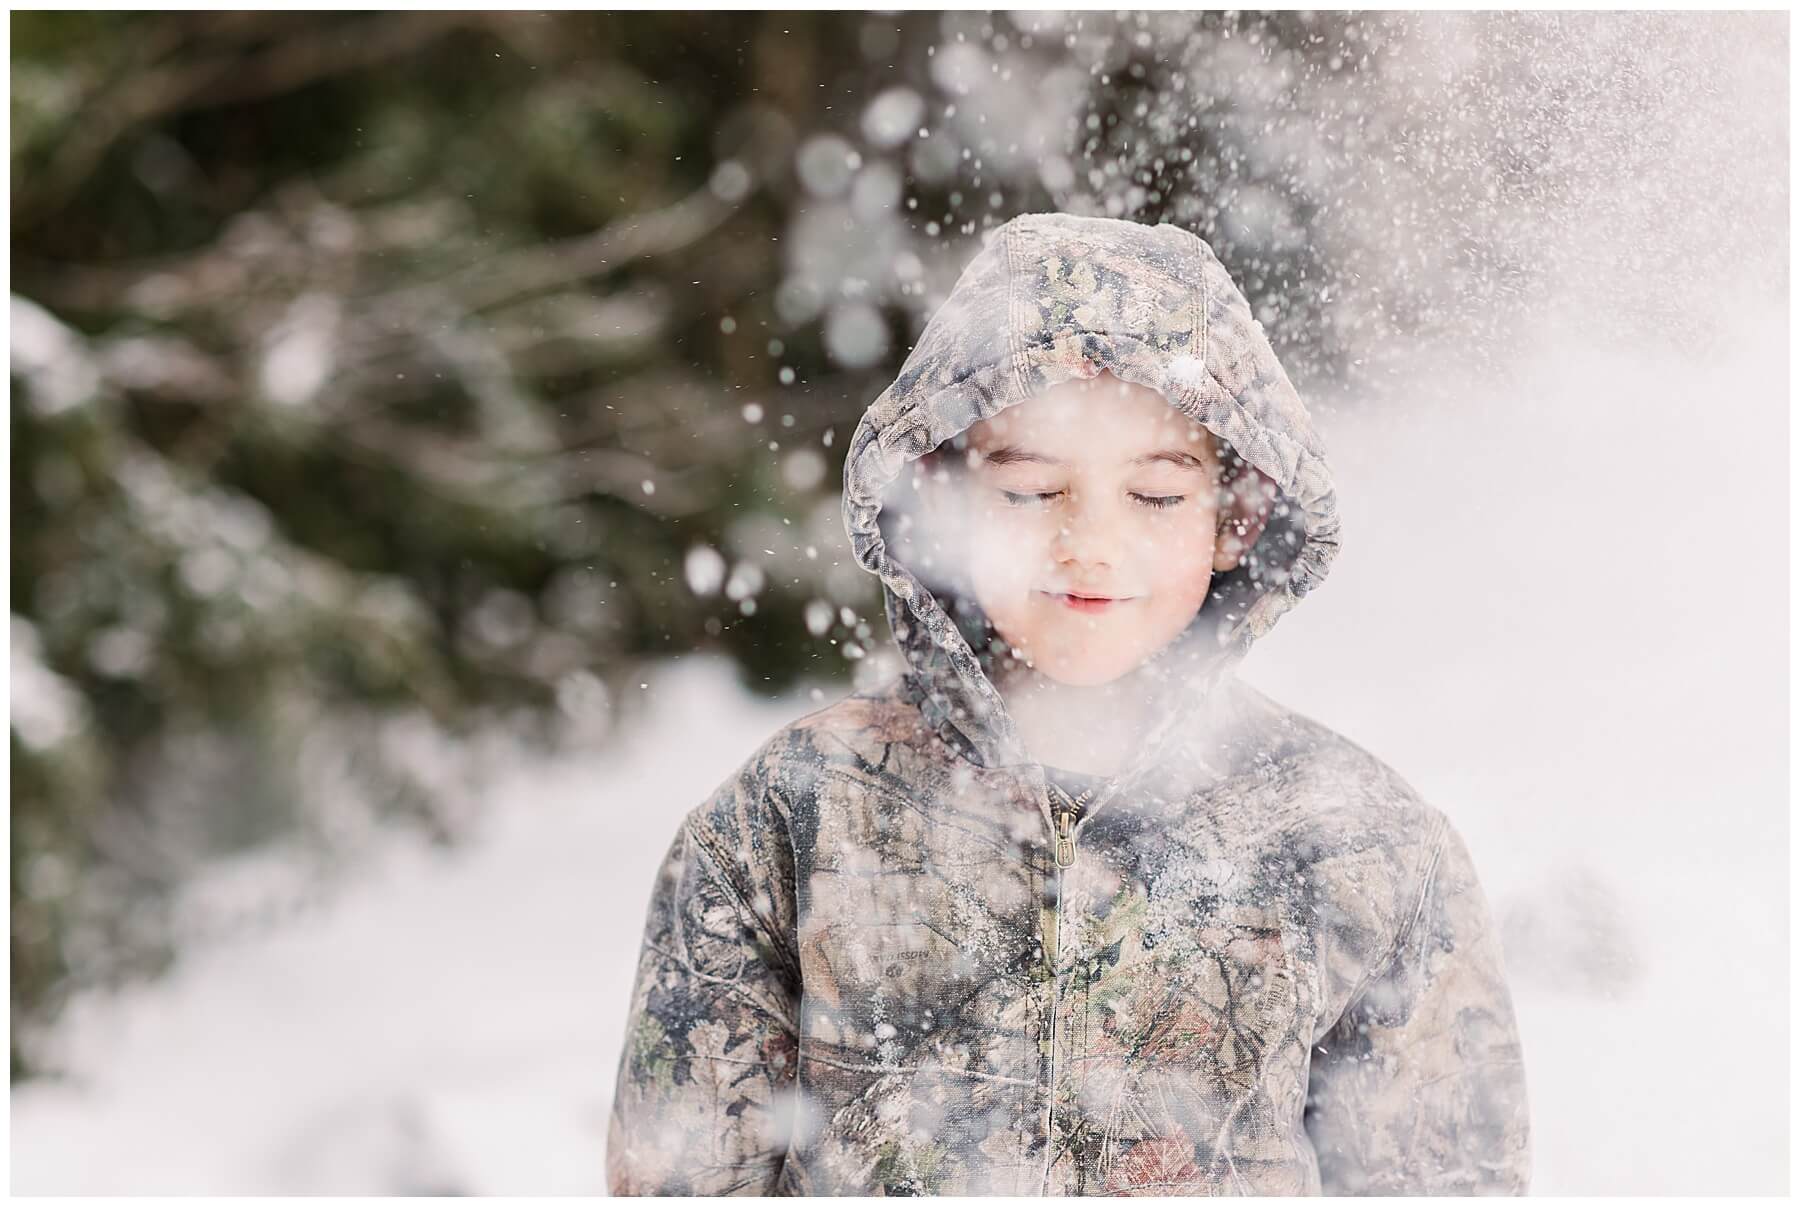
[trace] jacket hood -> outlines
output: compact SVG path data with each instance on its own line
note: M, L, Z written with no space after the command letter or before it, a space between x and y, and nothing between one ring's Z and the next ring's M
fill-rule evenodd
M905 688L942 739L986 767L1030 762L1008 710L966 636L920 577L897 557L882 520L903 467L979 422L1061 383L1109 371L1119 379L1160 392L1177 409L1225 441L1280 489L1268 523L1239 568L1214 577L1208 600L1186 632L1158 654L1180 678L1139 752L1102 795L1106 798L1164 757L1255 640L1323 579L1337 550L1339 523L1332 480L1312 421L1243 295L1205 240L1178 226L1055 213L1021 214L990 231L918 338L895 381L868 407L849 443L844 468L843 519L857 562L881 579L887 617L907 664Z

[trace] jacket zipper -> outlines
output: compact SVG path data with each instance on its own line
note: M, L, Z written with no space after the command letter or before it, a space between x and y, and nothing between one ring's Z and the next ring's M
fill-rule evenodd
M1076 860L1077 851L1074 831L1075 815L1072 809L1065 807L1055 813L1056 824L1055 859L1058 868L1065 869L1073 866Z
M1062 873L1075 865L1077 857L1076 833L1077 819L1073 804L1061 790L1053 788L1053 793L1063 798L1064 803L1051 805L1051 814L1054 821L1053 856L1056 869L1056 904L1051 916L1051 928L1049 950L1051 968L1054 973L1060 947L1061 909L1064 886Z
M1052 927L1050 949L1050 1014L1049 1037L1050 1068L1049 1079L1050 1107L1050 1130L1046 1138L1046 1160L1041 1194L1050 1194L1051 1170L1057 1155L1055 1149L1055 1097L1058 1080L1055 1059L1056 1055L1059 990L1057 968L1060 955L1061 917L1065 888L1064 872L1075 864L1077 853L1075 830L1076 816L1070 802L1051 808L1055 826L1053 850L1056 873L1055 907L1051 917Z

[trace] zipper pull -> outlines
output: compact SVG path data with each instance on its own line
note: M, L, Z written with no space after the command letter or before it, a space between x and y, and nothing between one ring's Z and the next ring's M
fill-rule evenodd
M1067 868L1074 865L1076 857L1076 847L1072 828L1074 817L1073 811L1064 809L1056 814L1057 835L1055 845L1055 861L1058 868Z

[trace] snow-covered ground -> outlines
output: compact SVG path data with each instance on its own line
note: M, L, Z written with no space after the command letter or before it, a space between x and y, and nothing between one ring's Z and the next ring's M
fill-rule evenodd
M1456 380L1451 363L1425 366L1383 413L1319 410L1344 505L1345 545L1328 583L1281 623L1244 666L1246 680L1369 747L1448 812L1471 844L1504 933L1529 1066L1538 1194L1785 1193L1788 1176L1787 470L1786 315L1758 321L1753 307L1735 340L1702 353L1608 355L1539 331L1526 364L1504 389ZM605 1125L650 876L679 819L781 723L821 706L809 693L760 703L738 689L728 666L690 656L651 674L642 724L616 751L517 766L495 787L482 840L446 859L397 841L334 903L267 938L191 953L168 980L71 1009L60 1038L75 1081L12 1093L12 1189L18 1193L602 1193Z

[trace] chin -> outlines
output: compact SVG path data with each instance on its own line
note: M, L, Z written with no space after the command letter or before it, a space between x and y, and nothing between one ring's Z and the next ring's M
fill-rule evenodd
M1086 661L1068 661L1053 659L1036 661L1036 670L1057 683L1072 687L1091 687L1113 682L1129 672L1138 662L1133 659L1115 659L1101 663Z

